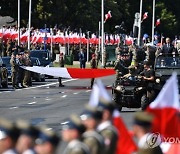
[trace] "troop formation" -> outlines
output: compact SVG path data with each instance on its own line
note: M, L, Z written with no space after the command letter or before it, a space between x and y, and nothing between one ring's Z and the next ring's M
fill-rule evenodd
M56 132L49 128L44 126L34 126L27 122L22 120L18 120L14 122L11 122L5 119L0 118L0 153L5 154L48 154L61 153L60 151L65 154L113 154L118 153L117 149L123 147L118 147L118 141L122 134L119 134L118 130L113 124L113 112L115 109L114 103L104 99L100 99L98 104L99 105L95 107L89 104L85 105L85 107L82 113L78 115L73 114L65 121L61 124L61 128ZM135 114L133 126L134 136L138 138L138 153L146 154L146 152L153 153L162 154L160 147L150 148L148 144L144 139L147 136L151 129L151 123L154 117L150 114L145 112L138 112ZM67 143L66 147L63 146L62 141ZM137 150L135 147L134 151Z

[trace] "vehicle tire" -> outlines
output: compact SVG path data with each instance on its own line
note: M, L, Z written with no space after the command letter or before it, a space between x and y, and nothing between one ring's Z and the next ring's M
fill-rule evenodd
M144 94L141 98L141 109L144 110L147 108L148 104L148 99L146 95Z
M45 82L45 78L41 78L41 82Z
M116 93L113 93L113 99L116 105L116 106L120 112L122 109L122 105L120 99L120 95Z
M8 88L8 79L4 82L2 82L2 87L4 88Z

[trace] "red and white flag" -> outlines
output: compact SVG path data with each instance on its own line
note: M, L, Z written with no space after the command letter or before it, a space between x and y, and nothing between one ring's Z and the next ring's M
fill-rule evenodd
M133 140L124 123L120 115L120 112L117 110L116 109L113 113L113 121L112 119L113 124L116 128L119 136L118 137L117 145L116 150L116 154L130 154L136 151L137 151L137 147ZM100 97L108 101L111 101L112 99L107 91L104 86L101 80L97 80L97 82L93 87L93 89L90 97L89 104L93 106L97 106Z
M66 68L50 67L40 67L36 66L30 67L25 67L25 66L21 68L23 68L30 71L42 74L44 74L57 77L68 78L77 78L81 79L96 78L112 75L116 74L115 73L114 69L89 69L73 68Z
M143 16L143 17L142 21L148 18L148 12L145 12Z
M180 140L180 105L179 98L178 85L177 81L178 82L176 73L173 73L173 74L166 82L156 99L151 103L147 109L147 111L155 115L155 118L154 118L152 131L160 133L163 137L167 138L172 137L179 138Z
M156 27L160 25L160 19L157 19L156 22Z
M104 24L108 19L112 18L111 11L108 11L107 15L106 13L105 15L105 19Z

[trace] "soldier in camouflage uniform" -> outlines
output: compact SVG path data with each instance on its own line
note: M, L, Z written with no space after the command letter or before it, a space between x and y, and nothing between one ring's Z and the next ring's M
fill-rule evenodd
M59 58L59 65L60 67L64 67L64 62L65 64L64 59L63 53L60 53ZM59 87L64 87L64 85L62 83L62 78L60 76L58 79L59 83Z
M128 68L126 68L124 63L123 56L123 55L118 54L117 57L117 61L116 59L114 69L116 72L116 80L117 80L122 76L128 73Z
M10 62L11 66L11 70L12 74L11 73L12 84L13 88L19 88L17 84L18 70L18 64L16 62L16 57L13 53L11 56Z
M31 79L29 78L31 78L31 74L30 71L26 70L24 72L23 87L27 88L28 86L29 88L29 84ZM29 51L25 51L24 54L23 60L22 61L25 67L26 66L32 66L31 60L29 56L30 52Z
M81 115L81 118L83 123L86 127L86 129L85 133L83 133L82 137L82 141L89 147L90 151L91 154L104 154L104 140L102 136L96 130L97 125L98 125L101 120L102 116L102 111L98 111L98 109L89 105L88 104L85 108L85 109Z
M90 65L92 69L97 69L97 61L96 54L94 54L93 53L92 58L90 62ZM94 83L94 78L92 78L91 81L91 89Z
M63 154L90 154L89 149L80 139L82 134L85 130L85 128L81 121L81 119L76 115L72 115L68 120L62 127L62 139L66 142L68 142L68 144Z
M97 129L99 133L103 136L104 140L105 147L104 152L104 154L115 154L118 137L118 134L116 129L112 124L112 114L114 110L114 106L112 102L107 101L101 98L100 99L98 106L100 108L103 110L102 113L102 118L101 122L98 126Z

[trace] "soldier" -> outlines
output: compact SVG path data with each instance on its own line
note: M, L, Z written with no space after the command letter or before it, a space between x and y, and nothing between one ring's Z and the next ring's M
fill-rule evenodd
M18 64L16 62L16 55L15 57L14 52L11 56L10 62L11 66L11 70L12 74L11 73L12 84L13 88L19 88L18 84L17 86L18 71Z
M102 111L98 111L98 109L94 107L87 105L85 108L85 109L81 115L81 119L86 128L85 134L84 132L82 136L82 141L89 147L90 151L91 154L104 154L104 141L103 137L96 131L97 124L98 125L102 118Z
M60 67L64 67L64 62L65 64L64 59L63 53L60 53L59 58L59 65ZM59 87L64 87L64 85L62 83L62 78L60 76L58 79L59 83Z
M89 150L87 146L83 143L82 143L80 139L82 134L85 130L85 128L81 121L81 119L76 115L72 115L69 119L62 127L62 137L65 142L68 142L68 144L65 150L64 149L64 154L89 154Z
M79 56L80 68L86 68L86 56L83 50L84 49L81 49L78 55Z
M102 113L102 119L100 123L97 128L97 131L103 136L104 140L105 147L104 150L104 154L115 154L116 146L118 138L117 130L116 129L112 124L112 114L114 110L114 106L112 102L107 101L101 98L100 99L98 106L100 108L103 110Z
M155 73L153 69L151 69L151 66L149 62L147 60L144 64L144 69L140 74L146 82L147 86L147 101L142 107L143 110L145 110L147 106L148 106L151 101L153 101L153 100L155 96L154 87L154 83Z
M41 127L39 130L40 132L38 137L35 142L36 142L35 150L37 154L54 154L56 150L56 149L58 146L60 141L60 137L52 130L50 130L46 127Z
M137 136L138 142L138 147L139 149L137 153L140 154L162 154L162 152L159 146L160 142L161 142L160 138L158 138L159 136L154 136L153 138L153 133L149 132L151 131L153 117L154 116L149 113L145 112L139 112L135 113L133 125L133 131L136 138ZM154 137L158 137L156 138ZM152 144L153 143L155 144Z
M23 83L24 73L24 69L20 67L23 66L23 57L24 55L23 54L25 53L21 52L18 54L18 61L17 59L19 69L18 74L18 81L17 79L19 86L19 87L23 87Z
M18 120L16 123L17 126L20 130L20 135L17 141L16 148L17 152L23 154L35 154L34 148L35 142L35 141L37 138L39 134L39 132L37 128L31 125L27 122L26 121Z
M93 53L92 58L90 62L91 69L97 69L97 63L96 54L94 54ZM91 89L93 86L94 82L94 78L92 78L91 81Z
M19 132L17 128L9 121L5 119L0 119L0 153L3 154L17 154L16 150L15 149L15 145L19 135Z
M118 80L120 76L122 76L126 74L127 74L128 70L127 72L128 68L125 67L124 64L123 56L119 54L117 56L117 60L116 60L114 68L116 71L116 80Z
M30 80L31 76L31 75L30 71L26 70L24 72L23 85L24 89L25 88L29 87L29 85L31 78ZM29 58L30 52L29 51L25 51L24 53L23 62L24 66L32 66L31 62L30 57Z

